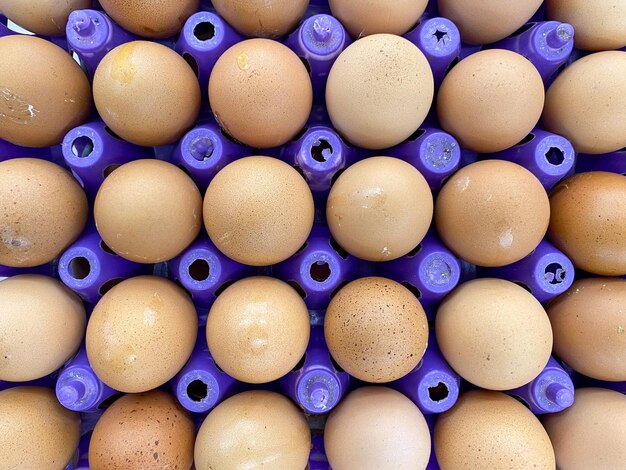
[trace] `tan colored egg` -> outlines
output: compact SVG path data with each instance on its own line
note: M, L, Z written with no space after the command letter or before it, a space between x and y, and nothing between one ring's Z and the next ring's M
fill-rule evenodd
M483 390L474 390L462 394L452 409L440 415L435 426L434 439L434 446L440 470L465 469L516 470L529 469L555 469L555 455L548 435L537 418L522 404L513 398L502 393Z
M196 340L198 320L194 305L183 290L170 281L155 276L140 276L123 281L108 291L95 307L88 323L86 334L86 348L90 363L100 379L114 389L127 393L145 392L166 383L182 368L190 356Z
M257 390L244 392L227 399L210 412L200 428L195 445L195 464L197 469L236 469L265 467L284 470L300 470L306 468L311 447L311 434L307 423L301 411L285 397L275 392Z
M312 228L314 217L314 206L312 194L306 182L297 171L287 164L277 159L259 156L254 156L238 160L230 164L220 171L211 182L205 195L203 209L205 226L208 234L219 250L229 257L241 263L257 266L265 266L275 264L290 257L304 244Z
M608 51L591 54L578 60L564 70L556 79L547 91L543 120L546 129L563 136L570 140L577 152L592 154L608 153L626 147L626 82L626 51Z
M21 146L34 147L45 147L60 144L67 132L73 128L82 124L88 119L91 107L91 90L88 80L81 68L66 51L46 40L28 35L10 35L0 38L0 138Z
M122 468L149 469L173 469L188 470L192 467L195 436L194 424L190 415L171 395L159 390L154 390L149 392L122 396L107 409L97 422L89 446L89 465L92 470L113 470Z
M605 172L590 172L575 175L563 181L553 189L550 196L551 216L548 235L553 243L567 254L577 267L594 274L606 276L617 276L626 274L626 176Z
M535 378L545 367L550 357L553 341L550 322L541 304L527 291L514 283L499 279L482 278L467 282L456 288L441 304L437 312L436 325L437 341L444 356L449 363L464 379L480 387L493 390L509 390L526 384Z
M0 162L0 213L3 217L0 221L0 264L15 267L32 267L47 263L59 256L73 242L78 238L86 224L88 209L87 199L82 189L69 172L50 162L38 159L22 158Z
M544 86L540 75L532 63L519 54L507 50L493 49L472 54L457 65L446 75L439 91L437 102L437 113L442 127L456 137L463 147L482 153L498 152L519 143L536 125L541 115L544 104Z
M90 8L92 2L88 0L0 0L0 10L4 16L25 29L34 33L45 36L65 36L65 29L70 13L77 10Z
M130 142L144 146L158 146L174 143L193 126L200 109L200 87L196 76L191 68L182 57L171 49L156 42L136 41L118 46L107 54L99 64L94 76L93 91L95 104L102 119L117 135Z
M335 129L354 145L368 149L383 149L401 143L413 134L424 121L432 103L434 91L434 83L431 69L423 53L411 42L399 36L388 34L376 34L356 41L342 52L335 62L329 74L326 89L326 102L329 115Z
M492 267L506 265L522 259L533 251L545 235L550 218L550 203L544 188L534 175L520 165L502 160L486 160L466 166L451 177L438 195L435 206L435 222L439 235L447 246L461 257L473 264Z
M221 293L211 308L208 316L206 330L208 347L215 362L227 373L238 380L250 383L265 383L281 378L295 367L304 354L309 340L310 326L308 311L304 302L297 292L285 282L269 277L251 277L236 282Z
M415 296L406 288L397 282L381 277L368 277L352 281L341 289L332 299L326 313L324 323L324 332L329 351L338 364L351 375L361 380L374 383L388 382L401 378L415 368L423 357L428 341L428 324L423 308Z
M104 242L121 257L140 263L155 263L169 260L180 254L197 236L202 226L202 197L193 180L177 167L164 161L149 159L130 162L116 169L105 179L96 196L94 207L94 215L97 228Z
M309 75L304 65L295 53L279 42L267 39L250 39L236 44L227 50L217 61L212 71L209 82L209 101L215 117L225 132L244 144L258 148L268 148L280 146L292 139L304 126L310 114L312 105L312 87Z
M424 237L431 223L433 212L433 203L431 191L425 179L417 169L405 161L390 157L372 157L356 163L343 172L332 187L327 203L326 212L329 227L335 240L345 249L354 256L371 261L388 261L404 256L416 247Z

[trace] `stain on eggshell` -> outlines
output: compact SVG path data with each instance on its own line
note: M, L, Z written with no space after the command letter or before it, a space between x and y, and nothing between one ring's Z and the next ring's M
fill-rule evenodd
M4 16L25 29L36 34L47 36L65 36L66 30L66 23L71 12L77 10L90 8L92 3L91 0L4 0L0 0L0 10Z

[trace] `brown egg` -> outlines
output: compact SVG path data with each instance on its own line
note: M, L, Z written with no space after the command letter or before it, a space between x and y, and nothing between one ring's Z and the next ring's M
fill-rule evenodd
M477 152L488 153L504 150L520 142L536 125L541 115L544 104L544 86L540 75L532 63L519 54L507 50L493 49L478 52L469 56L453 68L444 79L439 92L437 102L437 113L442 127L456 137L463 147Z
M200 87L196 76L191 68L180 55L167 47L154 42L136 41L118 46L106 55L99 64L94 77L93 88L95 104L102 119L117 135L130 142L144 146L158 146L174 143L193 126L200 109Z
M267 148L281 146L294 137L304 126L310 114L312 105L312 87L309 75L304 65L297 55L281 43L267 39L252 39L238 43L230 48L219 58L212 71L209 82L209 101L215 117L225 132L244 144L259 148Z
M208 317L206 329L208 347L215 362L227 373L238 380L250 383L265 383L281 378L294 368L306 351L310 333L310 322L307 308L303 300L293 288L283 281L268 277L251 277L236 282L221 293L211 308Z
M5 17L27 30L40 35L49 36L65 36L65 28L70 13L76 10L90 8L92 3L90 0L0 0L0 10Z
M211 239L220 251L229 257L241 263L257 266L265 266L274 264L289 258L304 244L311 230L314 218L314 205L311 192L306 182L297 171L287 164L277 159L259 156L254 156L237 160L220 171L211 182L205 195L203 211L205 227Z
M521 166L510 162L498 160L484 160L470 165L460 170L449 179L439 194L435 206L435 223L439 234L446 245L464 259L476 265L493 267L506 265L518 261L531 253L541 241L547 229L550 217L550 207L549 200L544 188L534 175Z
M597 275L614 276L626 274L626 177L615 173L599 172L590 172L575 175L563 181L553 189L550 196L551 216L548 235L553 243L570 257L576 267Z
M169 394L159 390L154 390L146 393L125 395L117 400L108 408L97 422L89 446L89 464L91 470L132 468L137 469L173 469L188 470L192 467L195 436L194 424L189 413Z
M555 457L549 437L539 421L526 407L513 398L501 393L482 390L474 390L462 394L452 409L440 415L435 426L434 439L434 446L440 470L461 469L520 470L533 468L546 470L555 469Z
M0 264L16 267L31 267L48 263L58 256L72 243L77 239L85 226L88 213L88 203L83 190L69 172L50 162L38 159L22 158L0 162L0 214L4 215L0 224Z
M152 276L140 276L123 281L108 291L95 307L88 323L86 335L86 348L90 363L100 379L114 389L128 393L144 392L160 386L172 378L184 365L190 356L197 336L197 316L193 303L182 289L166 279Z
M2 469L64 469L76 451L79 442L81 430L80 415L64 408L57 400L53 390L42 387L19 386L0 391L0 446L2 458Z
M607 51L589 55L578 60L564 70L551 85L547 92L543 120L546 129L569 139L577 152L592 154L608 153L626 147L626 82L626 51Z
M227 399L210 412L199 430L195 445L195 464L197 469L227 469L260 468L264 467L283 470L301 470L307 466L311 445L311 434L303 414L285 397L274 392L257 390L244 392Z
M338 364L351 375L361 380L374 383L388 382L401 378L415 368L423 357L428 341L428 324L423 308L415 296L406 288L397 282L381 277L368 277L353 281L342 288L332 299L326 313L324 323L324 332L329 351Z
M505 2L498 0L438 0L438 7L440 15L452 20L458 26L463 42L470 44L486 44L495 42L512 34L527 22L542 4L542 0L521 0Z
M21 146L34 147L45 147L59 144L68 131L86 121L89 115L91 106L91 88L85 75L79 66L66 51L46 40L26 35L11 35L0 38L0 138Z
M249 37L278 38L294 30L300 20L304 16L310 0L212 0L213 7L224 19L240 33Z
M411 42L401 37L389 34L376 34L357 41L344 50L334 63L328 77L326 89L326 102L329 115L335 129L353 144L368 149L384 149L400 143L412 135L424 121L432 103L434 91L434 83L431 69L423 53Z
M526 384L535 378L545 367L550 357L553 341L552 332L549 319L540 303L527 291L514 283L499 279L482 278L467 282L458 287L444 299L437 312L435 328L440 349L447 361L464 379L480 387L493 390L509 390Z
M199 0L101 0L100 3L106 12L114 21L125 29L140 36L148 38L166 38L179 34L187 19L199 9Z
M433 212L433 203L431 191L425 179L417 169L405 161L390 157L373 157L358 162L350 167L340 176L332 187L327 203L326 212L328 225L336 241L351 254L357 257L371 261L388 261L404 256L416 247L424 237L431 223Z
M149 159L130 162L118 168L105 179L97 194L94 205L94 215L97 228L104 242L121 257L140 263L156 263L172 259L183 251L197 236L201 229L202 197L193 180L177 167L164 161Z
M78 350L85 331L86 321L85 311L80 299L60 282L50 277L39 275L18 275L0 282L0 380L18 382L34 380L50 374L61 367Z

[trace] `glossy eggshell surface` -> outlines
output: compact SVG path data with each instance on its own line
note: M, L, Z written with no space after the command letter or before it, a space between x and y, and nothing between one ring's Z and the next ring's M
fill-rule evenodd
M0 10L2 14L18 25L36 34L47 36L65 36L66 32L66 23L71 12L77 10L91 8L92 0L0 0Z

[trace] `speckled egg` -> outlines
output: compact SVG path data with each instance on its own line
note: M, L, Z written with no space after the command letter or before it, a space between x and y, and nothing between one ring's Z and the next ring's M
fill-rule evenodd
M71 12L77 10L90 8L92 3L90 0L0 0L0 10L4 16L25 29L34 33L45 36L65 36L66 31L65 27Z

